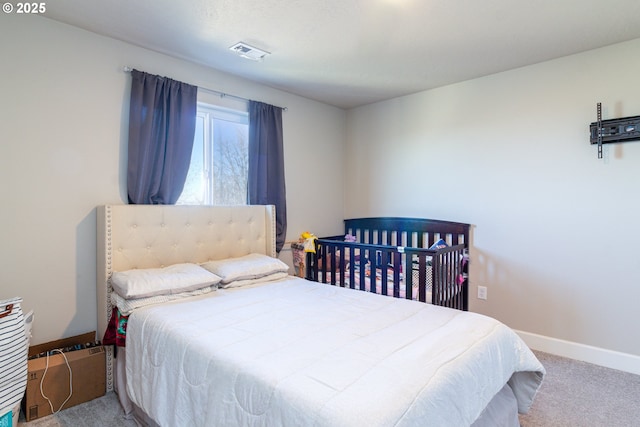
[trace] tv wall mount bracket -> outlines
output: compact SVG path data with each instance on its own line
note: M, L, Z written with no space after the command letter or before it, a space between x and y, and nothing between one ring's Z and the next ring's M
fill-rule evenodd
M603 156L602 149L602 144L619 143L640 140L640 116L629 117L606 120L602 120L602 112L601 103L597 103L597 121L590 124L590 144L598 146L598 157L600 160Z

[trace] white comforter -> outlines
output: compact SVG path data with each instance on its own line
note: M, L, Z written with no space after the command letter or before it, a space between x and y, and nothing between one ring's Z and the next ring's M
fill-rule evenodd
M544 368L517 335L498 321L480 315L292 278L248 288L216 291L209 295L136 310L129 318L127 334L127 391L133 401L162 426L469 426L508 380L513 387L521 412L527 411L544 375Z

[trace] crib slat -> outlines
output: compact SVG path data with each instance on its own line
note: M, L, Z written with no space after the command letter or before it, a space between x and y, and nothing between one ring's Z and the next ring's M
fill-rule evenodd
M388 274L387 270L389 262L388 257L388 253L385 249L380 252L380 259L378 260L376 256L376 263L379 261L380 264L377 267L379 268L381 276L381 289L380 293L383 295L388 295ZM372 281L377 281L377 276L372 276ZM372 289L377 289L377 286L371 286Z
M348 263L349 271L349 286L352 290L353 289L355 288L355 262L356 258L355 251L355 247L353 246L349 246L349 265Z
M426 274L427 269L426 268L426 255L421 253L418 256L418 276L419 280L418 295L418 300L422 302L426 302L426 288L425 284L427 279Z
M413 292L413 278L412 269L413 265L411 252L405 252L404 256L403 254L404 261L402 265L404 266L404 270L405 298L408 299L414 299Z
M393 297L398 298L400 297L401 267L402 267L401 260L401 253L397 251L392 253L392 265L394 266L393 271Z
M367 260L369 256L369 250L362 249L360 250L359 269L359 290L366 290L366 270Z

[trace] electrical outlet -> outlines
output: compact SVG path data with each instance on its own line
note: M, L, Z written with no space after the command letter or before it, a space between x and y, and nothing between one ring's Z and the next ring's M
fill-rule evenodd
M478 286L477 291L477 297L478 299L487 300L487 287L483 286Z

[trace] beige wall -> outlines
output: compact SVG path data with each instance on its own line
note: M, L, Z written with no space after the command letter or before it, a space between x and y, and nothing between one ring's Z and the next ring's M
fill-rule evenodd
M471 262L471 310L495 317L531 337L543 336L551 343L575 344L584 353L593 347L637 357L626 358L640 374L640 342L636 318L640 296L640 281L636 271L637 259L640 168L640 141L605 146L605 159L598 160L596 147L589 144L589 124L596 120L596 102L602 102L604 119L640 115L640 56L640 40L634 41L350 110L348 116L345 216L390 215L427 217L467 222L473 224ZM476 299L478 284L488 288L488 301Z
M289 239L297 238L300 232L313 226L321 234L341 227L343 215L342 164L346 119L344 110L318 103L111 39L103 37L40 17L0 14L0 171L2 210L0 225L0 299L23 296L25 309L35 311L33 344L93 330L96 326L95 207L102 204L126 202L126 143L130 76L122 71L125 65L205 87L289 108L283 116L288 203ZM335 170L323 179L327 185L312 187L313 167L319 163L336 165ZM322 211L315 203L323 199Z

